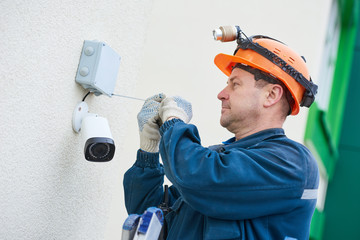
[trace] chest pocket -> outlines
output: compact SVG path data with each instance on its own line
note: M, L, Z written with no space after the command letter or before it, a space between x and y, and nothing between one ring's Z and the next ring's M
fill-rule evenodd
M237 221L229 220L222 220L209 217L205 217L204 222L205 220L204 233L204 239L208 240L231 239L235 240L240 239L238 240L243 239L241 232L243 232L243 227L241 227Z

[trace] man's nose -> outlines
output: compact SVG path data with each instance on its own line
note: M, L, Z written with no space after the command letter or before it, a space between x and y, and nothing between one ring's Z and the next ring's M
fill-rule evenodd
M217 96L218 99L221 100L227 100L229 96L229 95L226 90L226 87L220 92L219 93Z

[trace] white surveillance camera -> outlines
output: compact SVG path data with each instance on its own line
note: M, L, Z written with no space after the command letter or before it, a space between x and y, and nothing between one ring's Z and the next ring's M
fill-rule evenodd
M115 152L115 146L114 141L112 137L107 119L99 116L97 114L89 113L87 104L84 102L80 102L77 106L74 111L73 116L73 130L76 132L82 132L82 136L84 144L84 151L85 159L89 161L98 162L104 162L112 160Z
M109 161L113 158L115 151L115 146L111 134L107 119L99 116L96 114L90 114L82 120L81 128L83 133L83 137L85 141L84 153L86 160L91 161L100 162Z

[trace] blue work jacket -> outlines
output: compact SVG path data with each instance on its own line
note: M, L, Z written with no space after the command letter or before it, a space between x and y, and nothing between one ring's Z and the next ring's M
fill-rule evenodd
M223 144L207 148L202 146L197 128L193 125L185 123L177 119L173 119L164 123L160 130L161 135L160 150L163 165L159 163L159 154L138 151L136 163L125 173L124 180L125 202L128 213L142 214L149 206L157 206L162 202L164 174L173 184L170 188L170 205L172 210L166 217L168 225L168 239L190 240L207 239L228 239L265 240L269 239L280 240L290 237L300 240L308 239L311 218L315 208L319 176L317 164L309 150L304 146L287 138L282 129L278 128L264 130L239 140L231 139Z

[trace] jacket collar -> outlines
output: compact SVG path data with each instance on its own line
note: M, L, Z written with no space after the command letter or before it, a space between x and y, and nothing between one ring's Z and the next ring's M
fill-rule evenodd
M230 147L248 147L256 144L270 138L281 136L285 136L284 130L281 128L272 128L270 129L266 129L248 136L236 141L236 137L231 138L223 143L226 147L226 148Z

